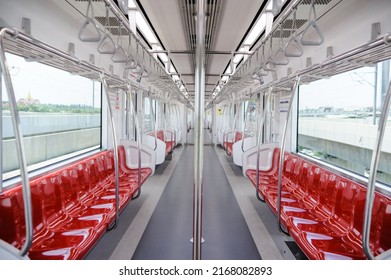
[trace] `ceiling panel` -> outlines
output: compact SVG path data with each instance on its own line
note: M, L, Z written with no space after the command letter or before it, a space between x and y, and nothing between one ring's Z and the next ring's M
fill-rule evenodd
M174 0L166 0L162 1L150 0L139 0L145 12L161 41L166 49L174 51L183 50L191 50L191 46L187 38L196 39L189 29L187 29L184 20L191 18L188 13L194 10L196 1ZM209 15L208 20L215 20L212 31L214 40L210 45L212 51L235 51L249 28L263 2L260 0L226 0L220 1L207 1L216 5L217 9L216 17L213 19ZM213 91L231 58L231 55L214 54L210 54L207 59L206 76L206 91L209 92ZM172 54L171 59L179 74L194 74L193 54ZM192 96L194 89L194 76L185 75L181 75L181 79L185 82L186 87ZM210 73L215 76L209 76Z

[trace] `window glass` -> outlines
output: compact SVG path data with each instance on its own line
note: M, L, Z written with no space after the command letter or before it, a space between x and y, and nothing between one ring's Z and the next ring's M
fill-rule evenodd
M371 162L372 152L376 140L378 123L390 77L389 66L389 60L372 67L364 67L305 85L301 85L299 90L298 139L297 151L364 176L368 176ZM384 137L377 177L379 181L391 185L391 122L389 117Z
M245 121L245 134L248 136L255 136L256 132L256 110L257 106L255 98L250 100L245 102L245 111L244 115Z
M29 170L39 168L89 150L100 147L101 143L101 84L83 77L77 76L61 70L35 62L26 62L23 58L7 53L7 58L21 122L21 126L27 163ZM17 176L19 167L15 146L15 139L6 88L3 79L2 86L2 123L2 134L3 152L2 156L4 179Z

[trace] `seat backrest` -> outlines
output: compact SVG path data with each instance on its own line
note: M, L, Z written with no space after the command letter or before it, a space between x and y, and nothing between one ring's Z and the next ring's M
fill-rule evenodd
M334 213L334 209L337 191L337 178L334 174L324 173L324 174L321 179L321 182L319 196L319 205L323 211L329 215L331 215Z
M238 142L238 141L242 140L242 132L238 131L236 131L235 134L234 138L234 142Z
M63 203L65 210L69 210L69 209L74 207L78 201L78 191L76 183L76 178L77 174L75 170L67 168L58 173L58 181L55 182L59 184L59 187L61 191Z
M350 230L354 227L354 218L356 202L358 198L361 188L357 184L339 177L338 184L338 189L336 199L335 214L338 218L338 223L342 225L343 228Z
M19 186L12 190L8 190L3 192L0 196L0 239L1 239L15 247L20 248L22 244L23 240L23 234L21 224L24 223L23 205L19 205L19 201L16 196L21 195L21 187Z

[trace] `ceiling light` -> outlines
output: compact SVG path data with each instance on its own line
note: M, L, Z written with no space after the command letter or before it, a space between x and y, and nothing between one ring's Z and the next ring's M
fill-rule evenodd
M137 8L136 4L135 4L134 0L128 0L128 7L131 9Z
M136 23L140 30L148 41L148 42L152 44L154 43L158 43L156 38L151 29L140 12L137 11L136 16Z
M252 45L255 41L261 34L265 28L266 26L266 17L265 13L262 13L262 14L258 19L256 23L247 37L244 42L245 45Z

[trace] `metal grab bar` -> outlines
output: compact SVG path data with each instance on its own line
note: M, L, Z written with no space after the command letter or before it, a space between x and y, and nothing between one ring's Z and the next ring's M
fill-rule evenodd
M363 248L364 252L368 259L386 259L391 257L391 249L388 250L375 257L370 248L370 233L371 227L372 211L374 200L375 187L378 165L380 158L380 153L388 118L389 116L391 100L391 80L388 86L387 94L384 101L380 119L377 132L377 136L375 146L373 151L368 182L366 198L364 214L363 231L362 242L363 240Z
M264 199L259 196L258 188L259 182L259 169L260 151L261 139L263 135L262 130L263 124L264 126L264 121L266 117L266 114L268 110L272 93L273 89L273 86L271 86L268 91L266 100L267 102L264 107L262 118L258 123L257 140L257 150L256 169L256 187L255 185L256 193L256 197L260 200L264 202Z
M112 130L113 143L114 155L115 179L115 217L114 225L107 230L112 230L118 226L119 212L119 176L118 155L118 150L116 133L115 126L114 118L112 108L110 102L109 91L109 87L107 84L106 79L104 74L102 73L100 76L101 81L104 87L105 95L107 102L110 119Z
M296 7L294 8L293 9L292 24L291 35L288 41L285 46L284 51L285 56L288 57L301 57L303 54L303 50L298 39L297 38L297 32L296 17L297 7Z
M317 16L316 18L315 4L315 0L311 0L311 7L309 13L308 19L308 23L302 34L301 39L300 41L302 45L311 45L315 46L320 45L324 42L324 38L322 33L317 23L316 22ZM309 31L311 27L314 28L317 33L319 37L318 40L314 41L309 40L305 39L305 34ZM313 13L313 19L310 18Z
M78 34L78 38L83 42L98 42L101 40L101 36L100 31L98 27L95 22L93 9L92 5L91 0L89 0L87 8L86 17L86 19L82 25L80 29ZM83 35L84 31L85 33L86 27L90 24L94 27L96 34L95 36L91 37L84 37ZM89 16L89 13L91 9L91 13L92 17Z
M194 181L193 204L193 235L192 260L201 260L202 225L202 209L203 157L204 148L203 143L204 139L203 134L203 127L205 100L205 45L206 5L206 0L197 0L197 6L196 31L197 35L195 63L195 125L194 170Z
M281 197L282 179L282 175L284 163L284 156L285 144L286 136L293 104L294 99L300 82L301 77L299 76L296 80L294 86L293 85L291 96L288 107L286 121L285 121L283 133L281 141L280 152L279 162L278 177L278 186L277 207L277 219L278 227L280 231L286 234L289 234L283 230L281 226L281 222L280 218L281 214Z
M109 32L109 7L110 6L106 5L106 11L105 28L104 35L97 49L100 54L115 54L116 50L114 41L111 36Z
M136 129L136 139L138 150L138 192L136 196L131 199L135 199L139 197L141 193L141 134L138 117L135 108L131 94L131 87L128 83L127 87L127 91L129 95L130 103L132 110L134 113L134 117Z
M11 77L10 74L4 48L3 40L6 33L17 36L17 32L8 28L4 28L0 30L0 62L2 70L4 74L4 79L10 105L13 126L14 130L16 145L18 159L20 167L20 171L22 184L22 189L26 230L26 238L25 242L20 250L20 255L25 256L30 248L32 243L33 237L32 207L31 202L31 193L26 162L24 146L19 114L17 109L17 105ZM2 176L2 169L1 174Z
M157 147L157 143L156 128L155 115L152 103L152 99L153 101L151 94L149 93L150 104L151 118L153 121L152 120L153 126L154 136L155 142L155 146L154 150L156 151Z
M245 133L245 129L246 121L248 116L250 104L251 96L250 97L250 101L249 99L248 104L245 112L245 116L243 124L242 135L242 140L241 147L243 153L244 151L244 143Z
M3 155L3 140L2 142L3 136L3 113L3 106L0 106L0 147L0 155ZM3 161L1 156L0 163L0 175L1 179L0 182L0 194L2 193L3 189ZM0 67L0 99L1 103L3 99L2 88L2 67Z

